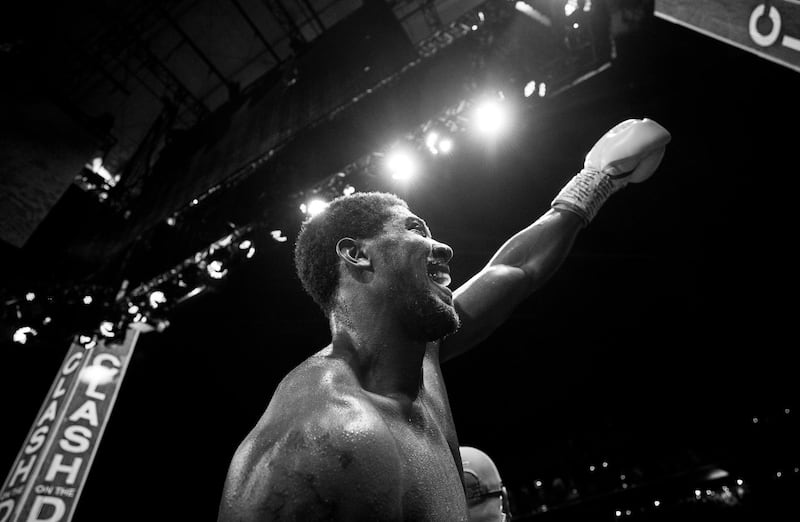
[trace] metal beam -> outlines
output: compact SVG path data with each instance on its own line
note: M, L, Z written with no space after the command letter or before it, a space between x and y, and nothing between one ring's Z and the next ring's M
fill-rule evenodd
M237 10L254 32L264 46L279 64L283 61L266 39L260 30L246 12L238 0L230 0Z
M210 69L214 75L218 77L223 84L230 90L234 88L233 84L228 80L184 30L180 26L172 17L166 9L160 6L159 8L162 14L171 26L180 34L183 39Z

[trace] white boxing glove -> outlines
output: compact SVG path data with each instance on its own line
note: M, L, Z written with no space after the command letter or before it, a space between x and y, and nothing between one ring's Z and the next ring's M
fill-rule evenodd
M638 183L647 179L653 174L663 158L666 146L671 140L671 134L654 120L645 119L628 119L615 126L599 139L586 156L583 169L568 182L551 203L551 207L569 210L581 216L588 225L609 196L629 183Z

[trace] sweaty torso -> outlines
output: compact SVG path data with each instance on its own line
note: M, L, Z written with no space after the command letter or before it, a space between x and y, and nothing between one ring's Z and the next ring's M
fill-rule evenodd
M403 511L405 520L466 520L465 501L458 441L439 367L426 360L423 390L417 400L400 408L379 398L371 398L372 404L395 438L403 476L397 478L403 483Z
M358 489L357 501L374 497L379 515L372 520L467 521L467 512L456 433L438 362L432 357L426 357L423 364L424 378L420 394L413 400L397 400L363 390L347 364L323 351L297 368L273 399L265 415L240 448L228 479L223 507L240 515L246 512L264 512L266 504L274 513L275 493L288 473L282 469L283 478L275 473L277 462L286 462L286 452L303 451L304 441L346 437L349 450L335 457L335 462L348 472L359 469L357 477L342 474L342 481ZM292 404L291 397L312 386L320 387L324 392L315 395L317 417L331 416L348 421L328 423L341 433L327 433L305 429L308 420L297 421L297 403ZM327 458L336 446L330 443L325 450L319 450L320 460ZM369 426L370 437L359 437L358 424ZM380 452L375 456L374 432L378 432ZM372 463L358 460L371 451ZM335 513L346 513L348 506L336 506ZM331 480L314 477L313 471L306 481ZM297 515L283 514L280 518L297 519ZM359 444L372 444L361 453ZM257 516L242 518L258 520ZM284 490L281 495L292 494ZM336 515L329 518L346 518Z

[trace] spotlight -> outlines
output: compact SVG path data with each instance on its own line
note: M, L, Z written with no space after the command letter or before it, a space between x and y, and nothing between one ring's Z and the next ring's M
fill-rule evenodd
M429 131L425 138L425 144L428 149L432 154L438 154L437 144L439 140L439 134L435 131Z
M166 303L166 297L163 291L155 290L149 294L149 303L152 308L158 308L162 304Z
M102 321L99 327L100 334L106 337L115 337L114 328L114 324L110 321Z
M81 333L78 337L78 342L82 345L87 348L91 348L96 345L96 341L93 336L86 335Z
M12 338L14 342L21 344L26 344L29 338L38 335L38 332L32 328L27 326L24 326L19 328L13 333Z
M479 133L487 137L498 136L508 127L510 118L508 108L501 100L495 99L486 99L476 106L472 115L472 119L475 130Z
M397 149L387 154L385 161L385 166L393 179L400 180L406 180L414 176L418 170L418 166L416 160L411 152L405 149Z
M34 292L30 292L26 293L25 297L28 302L32 302L35 298L36 297Z
M425 138L425 145L429 152L434 155L438 155L440 153L447 154L452 150L453 146L452 139L446 136L442 136L438 131L429 131Z
M571 15L578 9L578 4L577 0L568 0L564 7L564 10L565 16L569 17Z
M222 261L218 260L213 260L206 265L206 270L209 276L213 279L222 279L228 272L227 268L224 268Z
M270 232L271 237L276 241L282 243L287 241L289 239L285 236L284 236L281 230L274 230Z
M343 195L348 196L353 194L357 190L351 185L346 185L343 189L342 191Z
M448 138L444 138L439 141L438 151L443 154L448 154L452 151L453 147L453 143L452 139Z
M540 97L544 97L546 94L546 89L547 91L546 85L543 81L539 86L538 93Z
M328 204L325 200L318 198L313 198L307 202L300 205L300 209L307 217L312 218L320 213L327 208Z
M83 300L82 300L85 305L88 305L92 303L93 301L93 300L92 296L88 295L87 295L83 297Z
M525 85L523 93L526 98L531 96L532 95L536 92L536 82L534 81L530 81Z
M246 239L239 243L239 249L244 250L245 250L249 249L252 245L252 241Z

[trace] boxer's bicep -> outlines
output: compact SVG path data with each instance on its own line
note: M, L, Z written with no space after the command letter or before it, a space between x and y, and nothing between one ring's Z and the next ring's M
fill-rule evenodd
M530 279L522 268L499 264L486 267L454 292L454 304L461 321L461 326L458 331L442 341L440 348L440 360L445 361L470 349L482 341L507 319L518 304L530 294Z

